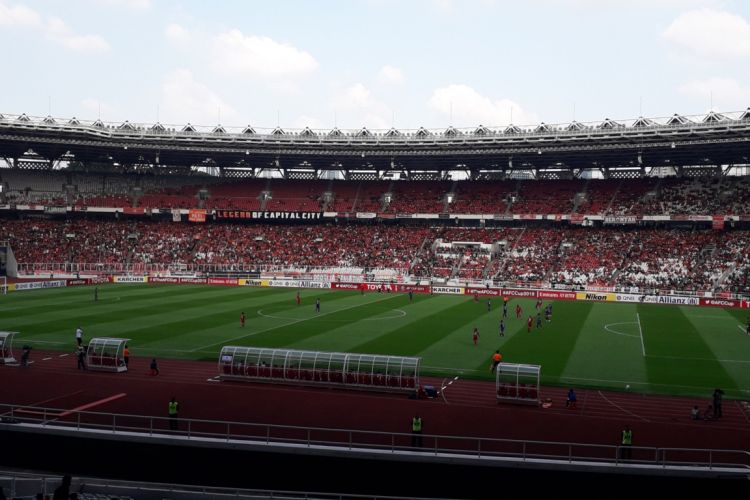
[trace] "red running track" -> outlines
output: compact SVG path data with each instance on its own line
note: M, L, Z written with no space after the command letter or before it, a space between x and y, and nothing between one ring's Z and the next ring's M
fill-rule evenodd
M567 389L543 387L542 396L553 401L550 409L496 403L493 383L459 379L444 391L445 399L411 400L401 394L374 393L339 389L311 388L274 384L212 381L218 372L216 363L178 360L159 360L160 376L153 377L148 374L149 358L131 358L129 372L120 374L77 370L75 355L34 350L32 364L27 368L0 366L0 402L58 409L64 413L89 404L88 411L167 417L167 401L175 396L181 405L180 417L252 423L410 433L411 418L417 413L423 418L425 434L528 440L555 441L618 445L621 429L628 424L633 430L635 446L662 447L685 447L750 450L750 414L739 401L724 401L723 419L713 421L691 421L690 410L696 403L702 410L710 403L709 398L702 399L609 392L587 389L578 391L578 407L572 411L564 407ZM422 383L440 386L441 380L427 378Z

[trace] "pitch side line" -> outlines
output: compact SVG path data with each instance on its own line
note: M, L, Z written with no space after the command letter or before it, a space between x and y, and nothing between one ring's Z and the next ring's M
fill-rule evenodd
M196 348L187 352L195 352L204 349L253 336L258 334L277 329L293 325L298 323L333 314L346 310L358 307L360 307L401 296L399 295L394 295L363 304L357 304L326 313L318 314L314 316L293 321L283 325L278 325L251 333L214 343Z
M750 332L747 332L745 328L744 329L741 325L737 325L737 328L744 334L750 334Z
M637 320L639 331L642 348L642 351L643 357L646 357L645 348L640 320L639 313L637 313Z
M608 403L613 406L625 413L640 419L646 422L650 422L651 421L647 419L624 408L613 402L606 397L601 391L597 391L600 396Z

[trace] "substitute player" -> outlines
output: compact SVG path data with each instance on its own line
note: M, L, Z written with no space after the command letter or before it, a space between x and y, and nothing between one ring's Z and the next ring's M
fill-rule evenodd
M480 334L478 328L475 326L473 330L472 339L473 337L473 342L475 346L478 344L478 340L480 336Z

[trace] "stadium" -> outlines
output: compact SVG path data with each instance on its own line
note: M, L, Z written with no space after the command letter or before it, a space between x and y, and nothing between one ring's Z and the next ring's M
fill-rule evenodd
M706 494L745 499L750 478L750 113L741 62L750 52L750 23L724 5L687 10L670 2L648 6L572 2L416 1L393 7L388 1L273 8L264 4L207 6L190 1L98 0L42 8L0 0L0 42L8 47L6 88L0 94L0 413L0 498L155 499L203 500L208 498L437 499L562 496L628 498L645 490L689 498ZM638 114L622 102L640 94Z
M508 439L530 441L524 455L554 457L573 439L579 460L605 460L623 419L654 443L636 454L641 465L692 464L698 478L708 455L729 469L747 467L747 433L750 349L746 332L749 299L750 185L745 159L750 113L712 114L701 117L649 120L498 130L289 132L207 131L4 115L0 123L0 149L10 168L0 170L8 294L1 314L4 330L19 332L14 343L32 347L34 369L11 375L37 380L5 384L4 401L9 412L35 422L49 410L63 423L96 424L105 414L148 415L148 406L128 396L121 373L101 374L83 394L56 391L57 381L82 376L64 356L70 351L72 332L83 324L86 336L127 339L134 356L127 383L144 384L149 359L158 358L173 393L182 384L197 384L194 402L183 396L199 435L215 432L204 420L242 421L240 408L217 402L213 388L220 384L223 398L279 399L279 407L320 398L283 419L258 409L249 422L302 427L407 433L411 411L419 411L435 430L435 447L447 452L479 439L488 456L516 456ZM543 432L518 422L494 432L482 413L503 420L569 420L564 397L572 386L586 399L574 413L581 421ZM331 352L370 355L356 362L358 375L317 374L321 363L303 370L305 354L317 358ZM520 385L502 384L488 368L495 349L508 363L541 367ZM717 386L727 394L725 417L710 424L690 421L689 409L708 400ZM329 405L350 405L355 399L361 406L391 407L400 418L331 414ZM240 368L225 357L227 346L251 350ZM497 335L505 298L507 334ZM555 309L542 321L538 302ZM456 170L466 170L466 180L450 180ZM54 169L61 160L80 169ZM34 384L35 391L15 392L23 384ZM481 332L478 342L470 339L473 327ZM400 368L398 381L387 363ZM420 363L403 371L403 361ZM389 376L376 382L376 371Z

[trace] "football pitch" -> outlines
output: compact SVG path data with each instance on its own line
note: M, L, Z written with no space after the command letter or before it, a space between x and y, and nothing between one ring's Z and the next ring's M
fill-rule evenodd
M493 297L489 312L486 298L443 295L414 295L411 303L407 294L367 293L301 289L302 305L295 305L296 289L205 286L145 285L100 285L96 303L93 286L12 293L0 298L0 330L20 332L13 349L17 351L26 343L37 349L72 351L75 346L75 328L82 326L85 340L95 337L128 337L132 356L216 360L223 344L329 351L387 354L422 357L422 374L450 377L489 379L490 355L498 348L506 362L540 364L544 384L624 390L628 384L631 391L691 395L709 397L716 386L724 389L728 397L750 398L750 337L745 334L747 310L676 306L554 301L552 321L537 329L535 299L511 299L504 338L498 335L503 300ZM481 331L477 346L472 342L472 332L475 326ZM536 320L529 334L526 321L530 313ZM523 307L522 319L515 319L516 303ZM246 327L240 327L240 312L247 314ZM315 298L321 299L321 313L315 313Z

